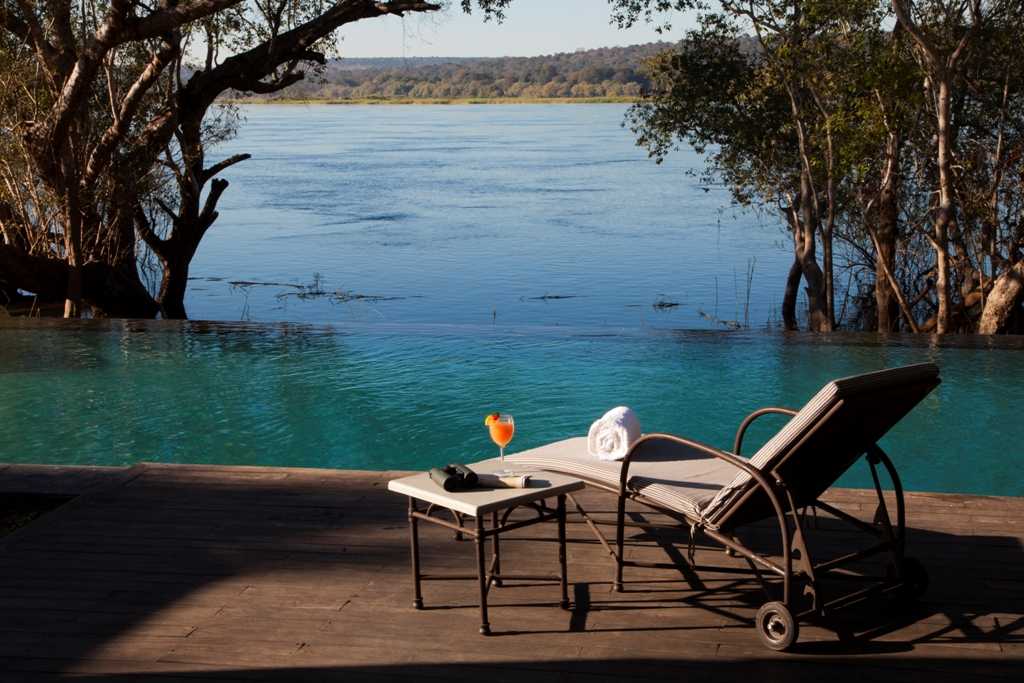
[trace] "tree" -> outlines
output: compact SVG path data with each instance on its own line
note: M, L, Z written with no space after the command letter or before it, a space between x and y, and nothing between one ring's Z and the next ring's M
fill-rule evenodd
M805 282L811 330L825 331L833 328L831 249L835 212L833 144L823 100L810 84L813 47L822 45L829 21L822 15L809 18L801 12L784 13L776 3L740 4L722 2L722 13L706 15L674 52L665 54L649 63L652 85L648 98L632 109L629 118L639 140L658 160L682 141L704 152L710 150L709 171L725 180L739 203L778 207L790 229L795 257L786 282L781 312L787 329L797 328L796 302L801 279ZM826 268L824 273L816 258L817 240L826 244ZM756 27L753 41L741 31L741 19ZM820 187L827 187L823 210Z
M971 323L977 319L977 331L988 334L1011 329L1024 330L1021 303L1024 299L1023 230L1024 185L1020 182L1024 168L1024 78L1019 67L1024 55L1020 37L1024 29L1024 8L1020 4L998 5L983 6L984 21L975 39L984 48L969 51L964 67L961 94L953 99L954 157L954 186L959 205L958 220L953 252L961 295L961 316Z
M863 95L849 113L845 138L850 147L846 155L855 168L851 176L851 197L859 210L848 215L849 234L843 236L852 245L863 245L873 266L873 282L875 329L881 332L899 331L901 315L910 331L919 332L918 326L898 276L897 255L906 232L900 218L906 141L919 126L920 111L923 105L906 44L899 30L886 31L879 22L874 28L864 26L858 37L857 56L849 62L854 89Z
M188 266L204 234L217 218L216 204L229 183L215 176L247 155L205 164L205 146L231 132L230 118L209 115L220 95L229 90L270 93L303 79L308 64L323 64L336 28L362 19L438 10L440 5L423 1L319 0L162 0L152 7L121 0L91 0L80 5L63 0L40 2L3 0L0 23L5 100L0 127L9 132L4 149L3 188L0 192L0 267L9 286L66 299L65 315L78 315L84 302L97 314L151 316L159 308L166 317L183 317ZM161 263L162 281L155 300L144 287L137 271L137 233ZM190 54L202 55L200 63L189 63Z
M867 273L873 297L853 296L858 309L873 311L874 329L894 331L902 318L911 331L993 331L1006 329L1021 319L1024 200L1020 178L1024 168L1024 85L1019 68L1024 52L1019 38L1024 18L1019 2L916 3L913 16L893 16L889 2L812 0L733 2L723 0L677 48L650 61L651 89L629 115L638 139L658 160L682 141L708 154L708 174L725 182L738 202L781 209L793 239L794 261L787 278L782 313L787 328L796 327L796 296L801 279L806 285L810 329L823 330L838 322L834 273L839 262L858 281ZM743 31L752 28L754 44ZM977 43L992 49L969 49Z
M1013 206L1002 185L1007 163L1013 158L1012 120L1019 121L1021 84L1018 74L1022 55L1019 39L1024 9L1018 0L947 2L940 0L910 4L904 0L893 0L892 7L899 24L913 39L934 114L935 156L938 201L933 205L933 244L936 254L936 287L938 299L936 330L941 333L954 327L952 295L953 265L959 266L962 301L958 325L965 326L964 319L972 317L967 309L983 303L979 331L992 332L1003 327L1022 297L1017 267L1019 247L1012 245L1006 258L1000 255L995 238L1001 210ZM976 147L978 140L962 140L964 132L980 119L985 122L974 130L992 141L987 164L970 163L966 147ZM989 214L982 222L980 237L989 260L987 285L985 264L977 262L968 249L979 232L971 229L972 215ZM979 172L987 178L982 195L987 199L988 211L967 205L971 182ZM965 163L964 170L958 171L957 163ZM1004 265L1002 276L995 274Z
M972 41L982 21L980 0L958 3L956 9L936 3L919 3L913 7L905 0L893 0L892 6L900 25L913 39L918 49L934 100L936 139L936 159L939 176L939 198L935 209L933 242L936 254L936 291L938 303L936 330L939 334L949 331L951 323L949 257L949 233L955 217L952 159L951 99L953 90L960 75L965 53L972 45ZM946 29L929 35L913 16L915 10L924 13L928 19L936 19L936 13L940 14ZM943 39L954 35L955 41L943 45Z

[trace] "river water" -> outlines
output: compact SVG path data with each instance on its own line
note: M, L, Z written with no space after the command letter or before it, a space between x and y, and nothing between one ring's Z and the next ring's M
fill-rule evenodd
M791 258L778 218L732 208L726 191L687 172L701 169L702 161L690 150L680 151L660 166L647 158L623 124L625 105L312 106L262 105L244 107L240 135L210 156L210 161L244 151L254 156L223 174L232 183L220 204L221 216L199 249L187 302L191 318L220 320L609 326L675 328L723 328L740 321L759 328L777 319L782 287ZM309 296L315 281L324 295ZM748 300L748 267L753 273Z

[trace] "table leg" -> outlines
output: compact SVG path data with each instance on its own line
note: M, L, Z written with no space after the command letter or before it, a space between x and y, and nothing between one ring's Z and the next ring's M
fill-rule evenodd
M570 605L568 594L566 543L566 499L565 495L558 495L557 500L558 546L558 551L560 570L561 599L560 606L563 609L569 609Z
M496 533L492 538L493 563L492 563L494 579L493 585L498 587L502 586L500 577L501 571L499 534ZM492 528L496 530L499 526L499 513L496 511L492 513Z
M421 579L419 549L418 524L418 520L413 514L417 509L415 498L409 497L409 517L412 570L414 587L414 609L423 609L423 602L421 594Z
M481 625L479 631L481 635L490 635L490 630L487 609L487 596L489 584L485 562L485 544L483 514L476 517L476 545L480 599L480 605Z

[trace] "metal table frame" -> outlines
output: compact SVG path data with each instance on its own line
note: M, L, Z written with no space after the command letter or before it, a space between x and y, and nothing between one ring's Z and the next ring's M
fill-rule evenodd
M420 582L430 580L477 580L479 585L481 625L479 631L482 635L490 635L487 599L492 586L501 587L503 580L559 581L561 590L559 606L563 609L569 609L566 551L566 494L558 494L556 507L552 509L545 499L513 504L506 508L477 515L473 526L463 525L463 519L468 516L438 504L429 504L424 511L419 509L417 497L408 496L408 511L415 609L424 609ZM506 532L546 522L556 520L558 527L558 556L560 572L559 577L530 575L505 575L501 574L500 535ZM438 575L426 574L421 571L419 540L419 525L421 521L441 526L453 530L457 541L464 536L473 537L476 547L477 575ZM532 509L538 516L510 522L508 517L519 507ZM492 538L492 555L489 568L486 563L486 540ZM450 522L433 513L448 511L456 521ZM489 529L485 521L489 515L491 523Z

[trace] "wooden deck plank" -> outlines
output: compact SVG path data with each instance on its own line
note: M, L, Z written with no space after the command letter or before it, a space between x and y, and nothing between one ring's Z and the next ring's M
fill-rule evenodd
M582 522L569 523L569 577L577 608L567 612L556 607L557 585L541 583L495 589L491 597L492 638L479 638L476 582L426 582L426 610L412 610L404 500L383 490L390 473L244 467L146 465L122 471L83 472L12 465L0 470L0 491L38 484L50 491L78 480L77 498L0 541L0 668L12 682L58 679L195 681L392 680L658 680L688 676L730 678L756 675L765 680L905 680L908 675L926 675L936 681L1015 678L1024 663L1024 499L912 493L907 498L910 547L930 569L932 586L927 599L910 613L857 609L842 622L855 639L840 643L831 627L805 625L798 653L778 656L759 646L750 623L762 598L755 581L711 571L693 585L679 572L627 568L627 592L611 593L611 565ZM503 538L504 570L551 574L557 569L553 525L540 525ZM454 542L450 531L429 527L422 533L424 572L474 572L473 544ZM666 544L674 541L685 555L687 532L682 529L652 535L629 530L627 552L638 559L667 561ZM810 535L813 550L845 550L856 537L825 518ZM870 519L874 507L871 491L831 490L827 498ZM587 510L613 514L614 500L589 490L579 497ZM719 550L698 548L698 564L742 566ZM772 527L752 528L750 543L772 548Z
M5 464L0 466L0 493L29 493L43 495L76 495L105 486L124 478L128 470L120 467Z

